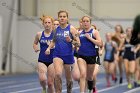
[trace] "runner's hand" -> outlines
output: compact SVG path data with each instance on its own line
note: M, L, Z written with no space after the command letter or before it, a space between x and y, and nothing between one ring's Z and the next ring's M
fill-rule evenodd
M49 55L50 53L50 49L48 47L47 50L45 52L46 55Z

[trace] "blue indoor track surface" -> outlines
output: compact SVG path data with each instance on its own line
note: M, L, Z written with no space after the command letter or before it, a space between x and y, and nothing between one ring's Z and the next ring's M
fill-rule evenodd
M41 87L38 79L38 75L37 73L33 73L31 74L21 74L0 76L0 93L41 93ZM103 73L99 73L97 79L98 77L97 84L98 93L140 93L140 87L129 89L127 89L127 83L125 77L122 84L119 84L117 81L116 85L111 79L111 87L106 87L106 85L105 74ZM71 93L80 93L79 90L79 86L77 82L75 81L74 80L73 92ZM66 83L64 75L63 78L63 84L62 89L63 87L62 93L67 93L66 88Z

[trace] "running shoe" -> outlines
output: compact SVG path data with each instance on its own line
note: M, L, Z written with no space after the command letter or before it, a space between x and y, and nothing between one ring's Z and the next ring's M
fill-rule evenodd
M113 74L110 76L112 77L112 81L116 80L115 79L115 75Z
M115 74L112 74L112 79L116 84L117 80L117 76L116 78Z
M107 87L110 87L111 86L110 81L107 81Z
M88 88L88 93L91 93L92 91L93 90L89 90Z
M45 89L44 90L43 88L42 93L47 93Z
M137 84L140 85L140 80L138 80Z
M128 90L129 89L132 89L132 84L131 83L127 85Z
M95 86L93 89L93 93L97 93L97 88Z

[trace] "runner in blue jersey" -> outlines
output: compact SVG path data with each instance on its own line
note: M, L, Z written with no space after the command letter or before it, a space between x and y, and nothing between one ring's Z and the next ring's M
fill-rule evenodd
M117 46L116 42L112 41L111 37L112 39L112 37L111 33L106 33L106 41L104 47L105 51L104 60L104 66L106 74L107 87L110 87L111 84L109 78L110 80L109 76L110 77L111 74L114 78L116 78L115 73L115 55L117 50Z
M55 30L59 25L59 20L55 19L53 25L53 29Z
M80 41L77 35L77 31L76 30L72 25L68 24L68 13L65 11L59 11L58 14L58 18L60 25L56 28L54 37L53 41L47 49L46 52L46 54L50 54L50 48L54 46L55 45L54 53L53 57L53 61L55 70L55 83L56 93L62 93L62 82L61 78L63 69L64 66L66 78L67 84L67 93L72 93L72 79L71 74L72 66L74 62L73 50L72 46L72 42L71 41L73 40L67 40L67 37L71 37L69 38L73 39L77 41L75 44L76 46L80 46Z
M43 25L45 29L44 31L38 32L37 31L37 36L36 34L34 42L33 47L35 51L36 52L40 51L38 59L38 71L40 83L43 89L42 93L47 93L46 86L47 84L48 86L48 92L50 93L54 93L54 78L55 74L54 67L52 63L53 63L53 54L52 56L54 49L51 49L50 54L51 55L46 55L45 52L53 38L52 26L53 24L53 18L52 18L48 16L43 16L41 19L43 23ZM40 50L38 47L38 42L40 45ZM47 72L47 77L46 75Z
M98 47L97 44L95 47L96 51L96 55L97 53L96 58L96 63L94 68L93 77L93 89L91 90L89 89L88 88L89 92L90 93L91 93L92 90L93 92L93 93L97 93L97 86L96 85L97 77L99 70L99 66L101 65L100 58L101 54L102 55L104 49L103 45L102 47ZM95 25L92 25L92 28L98 31L99 31ZM87 83L89 84L91 83ZM91 85L87 85L89 86ZM103 41L102 42L103 44Z
M81 32L79 37L80 37L81 46L79 47L78 54L78 62L80 73L80 93L85 93L86 89L85 90L86 86L86 81L87 79L89 84L88 88L89 87L88 89L92 90L93 86L93 76L94 68L96 61L96 54L95 45L102 46L102 42L98 31L97 30L93 30L91 26L91 18L87 16L83 16L85 17L82 17L82 21L83 29Z
M76 48L73 44L74 54L74 62L72 72L72 77L74 80L79 82L80 75L79 68L77 63L77 59L76 55L77 55L76 51L75 47ZM54 21L54 27L55 29L59 26L59 22L56 18ZM71 40L71 37L69 36L65 39L69 41ZM79 31L79 30L78 29L78 31ZM74 42L74 41L73 40L73 42ZM70 72L71 72L71 71L70 70ZM67 71L67 73L68 73L68 72ZM68 90L69 90L69 89L68 88Z

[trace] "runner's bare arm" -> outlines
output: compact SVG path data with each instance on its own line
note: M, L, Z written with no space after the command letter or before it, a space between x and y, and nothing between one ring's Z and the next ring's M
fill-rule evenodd
M80 45L79 33L78 32L72 25L71 27L71 33L73 37L73 40L75 41L72 42L74 46L75 45L77 47L81 46Z
M39 51L38 46L39 38L41 34L41 32L38 32L35 37L34 43L33 44L33 48L35 52L38 52Z

